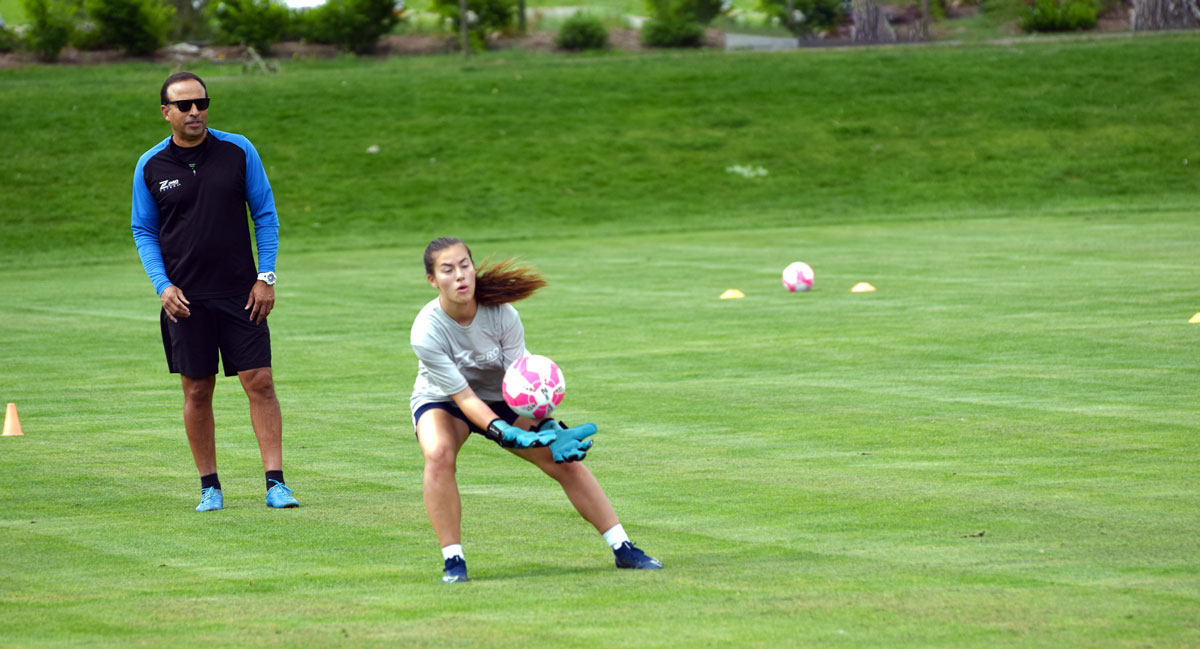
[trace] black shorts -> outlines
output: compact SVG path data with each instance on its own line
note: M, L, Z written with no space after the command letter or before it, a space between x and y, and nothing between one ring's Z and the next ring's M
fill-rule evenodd
M467 423L469 428L470 432L482 434L484 431L468 419L466 415L461 411L454 402L430 402L421 404L413 414L414 433L415 435L417 422L424 413L432 409L440 409ZM498 417L511 424L520 416L503 401L497 402L488 402L488 405Z
M204 299L192 299L188 305L191 315L172 323L165 311L160 312L162 338L169 371L191 378L200 378L216 375L218 367L218 352L226 376L233 376L242 371L272 366L268 322L256 323L250 320L250 311L244 308L249 298L248 293L239 297Z

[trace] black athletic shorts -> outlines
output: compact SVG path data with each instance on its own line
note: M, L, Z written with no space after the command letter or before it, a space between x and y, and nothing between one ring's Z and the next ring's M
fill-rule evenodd
M226 376L233 376L242 371L271 366L270 336L267 321L256 323L250 320L250 311L244 308L249 298L249 293L238 297L190 300L189 309L192 315L172 323L164 310L160 312L162 339L170 372L193 378L200 378L216 375L218 368L218 352Z
M430 402L422 404L413 414L414 432L415 435L417 423L422 415L430 409L443 409L456 418L466 422L471 432L482 434L484 431L471 421L467 417L455 403L451 402ZM503 401L497 402L488 402L488 405L498 417L511 424L520 416Z

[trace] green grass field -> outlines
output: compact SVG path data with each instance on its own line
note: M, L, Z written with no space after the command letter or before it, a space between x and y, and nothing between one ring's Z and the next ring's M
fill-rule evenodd
M1190 647L1200 645L1197 335L1197 179L1200 90L1187 73L1200 65L1196 36L1090 42L747 55L679 54L567 58L506 53L483 56L465 68L457 58L289 63L278 77L241 76L239 67L208 67L212 126L249 135L268 164L283 223L274 331L276 381L285 416L285 468L302 508L268 512L245 400L233 380L220 381L215 405L226 511L197 515L198 483L182 430L178 381L164 371L154 294L137 260L128 229L129 176L138 155L168 132L153 99L166 67L0 69L0 350L0 402L17 402L25 436L0 439L0 647L20 647ZM668 567L653 575L617 572L603 543L545 478L480 438L469 442L459 461L471 584L439 585L440 556L421 501L421 462L406 410L416 363L405 341L412 316L432 296L418 259L426 241L439 233L466 237L478 257L518 255L540 267L551 286L520 307L530 349L558 360L569 378L562 418L601 427L587 461L609 493L628 532ZM810 294L786 294L778 272L797 259L817 269ZM724 170L733 164L764 166L768 176L747 179ZM879 287L874 294L848 292L860 280ZM743 300L716 299L728 287L746 292Z

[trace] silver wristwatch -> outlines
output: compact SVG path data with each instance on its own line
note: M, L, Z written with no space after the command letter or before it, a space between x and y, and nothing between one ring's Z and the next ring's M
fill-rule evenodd
M269 286L273 286L276 282L276 274L273 272L264 272L257 275L257 280L262 281Z

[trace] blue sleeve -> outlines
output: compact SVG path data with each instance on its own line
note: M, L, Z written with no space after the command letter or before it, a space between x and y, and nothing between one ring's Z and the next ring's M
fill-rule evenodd
M143 175L143 170L148 157L144 156L137 165L133 177L133 183L131 217L131 226L134 240L145 271L152 283L156 292L160 295L171 283L166 274L159 238L160 226L160 216L158 208L146 185Z
M251 216L254 222L255 238L258 255L258 272L275 272L279 238L279 223L271 187L261 160L255 148L247 139L243 138L246 155L246 194Z

